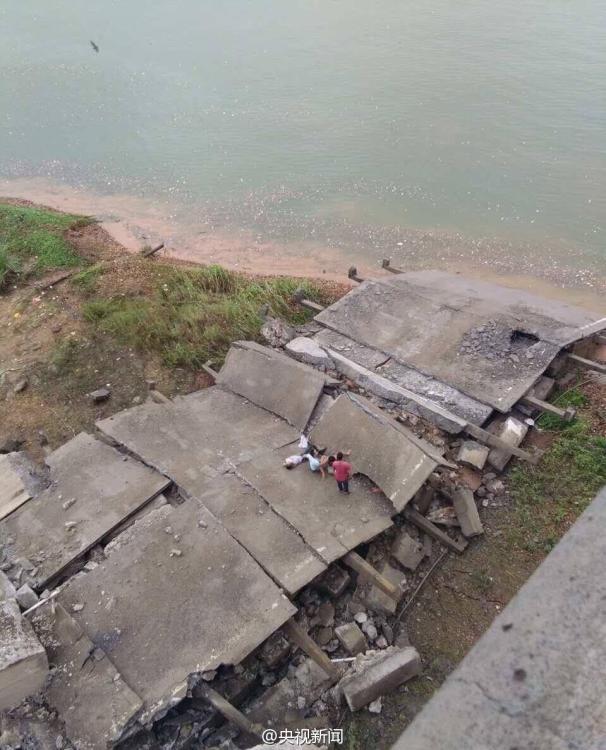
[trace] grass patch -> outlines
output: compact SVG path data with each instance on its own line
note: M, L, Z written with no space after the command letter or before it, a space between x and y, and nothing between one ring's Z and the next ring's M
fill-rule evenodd
M74 275L71 279L71 283L85 293L90 294L95 291L98 279L104 272L104 267L100 264L95 264Z
M30 274L40 273L52 269L77 266L83 262L63 236L68 229L88 225L92 220L85 217L56 213L37 208L0 204L0 289L13 281L25 277Z
M258 340L262 322L261 309L267 306L273 314L293 324L303 323L311 317L310 313L290 302L297 287L303 287L309 299L321 301L322 293L319 286L293 278L253 279L229 271L218 265L198 269L182 269L166 266L159 269L151 291L144 297L117 296L92 300L84 306L84 317L98 329L117 338L123 344L160 355L164 363L171 367L198 368L209 359L220 364L233 340L244 339Z
M556 432L556 437L551 447L547 450L538 466L519 464L511 471L511 493L515 503L514 510L516 522L510 532L514 543L531 552L548 551L552 548L570 524L591 501L597 492L606 482L606 438L594 433L587 415L583 413L583 407L588 403L586 397L576 388L557 399L558 405L564 407L571 405L579 407L579 417L571 424L551 415L541 416L541 426Z

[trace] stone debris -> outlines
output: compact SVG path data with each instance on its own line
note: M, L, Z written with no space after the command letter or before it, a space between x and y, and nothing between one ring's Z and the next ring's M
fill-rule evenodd
M286 346L291 340L295 338L296 333L293 327L278 318L268 317L263 324L260 331L264 339L274 348L281 348Z
M460 447L457 456L457 462L470 466L477 469L482 470L490 453L490 449L486 446L471 440L465 440Z
M469 538L475 536L483 534L483 526L481 522L475 501L473 492L467 488L463 487L457 487L453 494L453 498L454 507L463 535Z
M297 360L302 362L324 370L335 370L334 363L323 348L318 345L314 340L306 337L297 337L288 342L285 347L285 351Z
M351 711L357 711L400 686L404 682L419 674L422 669L420 657L416 649L409 647L403 649L393 646L379 652L371 651L357 657L352 670L340 681L339 686Z
M89 393L88 395L91 400L95 403L100 403L109 399L111 392L110 388L106 387L102 387L98 389Z
M382 711L382 699L383 698L379 697L368 705L368 711L373 714L380 714Z
M0 602L11 599L16 599L16 588L6 574L0 569Z
M42 687L48 673L48 661L46 651L36 636L29 622L22 616L16 601L8 599L0 603L0 712L14 708L25 698L38 692Z
M350 655L355 656L367 650L367 643L363 633L356 623L346 623L335 628L335 634L342 646Z
M340 566L336 565L331 565L318 581L319 588L329 596L334 599L341 597L347 588L351 580L350 574Z
M16 595L15 597L22 610L26 610L37 604L39 600L38 596L26 582L16 591Z
M417 541L405 532L401 532L396 538L391 549L392 556L404 567L412 571L416 570L418 566L423 559L425 555L423 544Z
M365 603L370 610L391 615L395 613L397 606L397 602L374 585L371 585L369 589L365 590L366 584L362 584L363 588L360 597ZM384 562L376 568L386 579L397 587L401 598L403 596L406 586L406 576L399 570L390 565L388 562Z
M510 416L505 421L496 433L497 436L513 447L519 447L527 433L529 428L528 425L514 417ZM488 458L488 463L499 471L503 470L513 455L505 449L499 448L494 448L490 450Z

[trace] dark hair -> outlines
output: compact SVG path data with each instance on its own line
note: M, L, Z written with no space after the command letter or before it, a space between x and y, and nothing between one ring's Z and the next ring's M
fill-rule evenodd
M328 458L328 464L331 465L333 464L336 459L335 460L335 456L331 455Z
M343 458L343 453L339 451L336 455L336 459L339 461L341 461Z

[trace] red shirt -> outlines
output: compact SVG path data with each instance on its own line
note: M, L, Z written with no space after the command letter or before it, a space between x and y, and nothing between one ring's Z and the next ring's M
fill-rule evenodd
M351 464L345 461L341 460L342 461L335 461L332 465L336 481L346 481L350 476L352 468Z

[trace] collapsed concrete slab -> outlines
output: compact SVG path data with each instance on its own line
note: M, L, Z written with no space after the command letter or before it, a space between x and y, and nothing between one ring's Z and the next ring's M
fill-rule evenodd
M354 664L354 671L346 675L339 684L350 710L357 711L383 695L394 690L404 682L419 674L422 669L421 661L418 652L413 647L401 648L393 646L379 652L372 652L359 656Z
M172 479L190 495L195 496L203 491L210 480L260 452L266 452L290 443L298 437L299 432L280 419L237 395L216 387L212 387L177 399L167 404L146 404L129 409L96 423L101 431L139 456L147 463Z
M166 505L145 515L106 547L107 558L91 571L72 578L59 595L60 603L70 612L88 637L104 650L125 681L144 703L141 722L146 722L186 696L190 675L216 669L222 664L237 664L296 612L295 608L256 562L207 510L192 500L175 507Z
M22 616L17 602L11 599L0 601L0 711L12 709L29 696L38 692L44 683L48 673L48 662L45 650L37 638L29 622Z
M283 460L294 451L292 445L277 451L263 453L253 460L238 467L238 474L248 483L268 502L272 509L294 527L309 546L327 563L338 559L360 544L371 539L391 526L393 509L385 498L371 492L367 484L361 481L352 482L350 496L340 493L333 477L328 475L323 480L318 472L312 472L306 462L291 470L283 468Z
M30 499L31 495L26 487L24 482L13 462L16 454L10 453L6 454L0 454L0 519L3 519Z
M52 485L0 523L0 539L5 545L10 559L24 558L32 562L32 568L28 571L29 583L39 590L127 518L160 493L170 484L169 480L139 462L121 454L113 448L85 433L81 433L49 456L47 460L51 470Z
M400 363L385 353L359 343L344 335L333 330L325 329L314 336L314 341L327 351L338 353L342 359L335 362L335 366L345 375L377 395L390 399L393 397L409 411L433 422L450 432L457 432L457 421L452 419L453 415L463 421L481 425L488 419L493 411L491 407L438 380ZM384 380L379 381L368 377L368 371ZM355 363L360 369L353 368L350 363ZM382 381L389 381L390 386ZM425 400L431 402L428 406Z
M79 750L105 750L119 740L125 729L136 720L143 707L141 699L126 683L106 653L93 642L60 604L52 608L46 608L37 617L36 622L41 631L47 634L47 648L54 668L45 695L49 703L58 713L65 726L67 735ZM95 634L96 640L103 640L106 634Z
M326 327L385 354L400 363L438 380L499 411L506 412L533 386L563 346L588 335L605 322L592 313L517 290L438 271L420 271L365 282L315 318Z
M327 566L303 540L301 536L252 488L233 475L224 475L211 483L197 498L250 553L255 560L289 593L293 594L325 570ZM275 470L279 473L283 469L278 466Z
M365 399L344 393L334 403L310 434L314 444L326 446L329 452L351 449L350 459L355 471L368 477L384 491L397 512L401 511L423 484L442 459L438 451L408 431Z
M300 430L304 430L323 390L325 379L317 370L298 362L280 352L249 341L240 341L232 344L217 379L218 384L248 399L253 403L281 417Z

